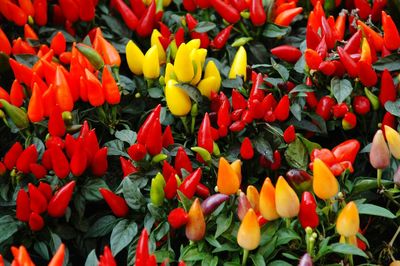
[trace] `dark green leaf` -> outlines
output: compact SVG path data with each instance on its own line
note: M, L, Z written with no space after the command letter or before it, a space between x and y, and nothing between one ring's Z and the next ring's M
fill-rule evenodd
M261 257L261 255L257 253L258 254L254 254L250 255L250 258L255 266L264 266L266 265L264 259L262 255Z
M162 98L164 95L163 96L163 91L158 87L153 87L148 90L148 92L150 97L156 99Z
M262 34L264 36L268 38L281 38L288 34L290 30L290 28L288 27L283 27L272 23L269 23L264 26L264 30Z
M217 26L213 23L208 21L202 21L198 23L194 29L195 32L202 33L207 32L215 28Z
M367 258L368 257L362 250L357 247L353 245L347 244L337 243L333 243L329 248L331 253L332 252L346 254L351 255L349 254L360 256Z
M285 262L287 261L280 260L276 260L271 262L267 265L270 266L292 266L292 264Z
M26 54L20 54L18 55L14 55L15 58L18 62L23 64L31 68L39 59L36 55Z
M254 146L259 153L265 157L270 161L273 162L273 152L272 148L270 144L264 137L265 136L258 136L254 141Z
M400 70L400 54L396 53L394 53L390 55L385 57L380 58L379 60L375 62L373 66L375 70L380 71L384 71L385 68L389 70L387 71L393 72L391 71L396 71Z
M12 216L8 215L5 215L0 218L0 243L4 242L6 240L16 233L18 230L18 222L14 220Z
M125 152L124 143L124 142L118 139L114 139L104 144L104 146L108 147L108 151L107 152L109 156L115 155L116 156L120 156L129 157L129 155Z
M294 168L306 170L308 165L308 156L307 151L302 141L298 138L296 138L296 140L288 145L288 147L285 152L285 157L287 162L290 166Z
M285 82L286 81L289 79L289 72L283 65L276 63L274 59L272 58L271 57L272 66L279 74Z
M243 84L243 79L240 77L236 77L236 79L227 79L223 80L222 85L223 87L228 88L238 88L242 86Z
M50 260L48 248L46 244L42 241L36 241L34 245L34 249L40 256L46 260Z
M202 96L199 90L195 87L185 83L179 83L175 85L184 90L188 95L191 99L198 103L200 103L202 100Z
M217 229L215 233L215 238L217 238L227 230L228 230L232 222L233 214L231 211L230 214L228 217L224 215L220 215L217 219L216 224L217 222Z
M384 106L386 110L387 111L393 115L399 117L400 117L400 100L398 100L394 102L390 101L387 101Z
M290 106L290 110L294 117L299 121L301 121L302 118L301 115L302 108L301 107L298 103L295 103Z
M106 215L97 220L96 220L94 224L90 226L89 231L86 233L86 237L90 238L93 237L98 237L103 236L111 232L114 227L117 220L114 215Z
M311 141L306 138L305 138L300 135L298 135L298 137L302 142L306 148L308 153L311 154L312 150L317 149L321 149L321 145L317 144L319 143L313 142Z
M87 257L86 261L85 262L85 266L96 266L98 265L98 261L95 250L94 248L89 254Z
M353 89L353 88L349 80L345 79L340 79L336 77L334 77L331 81L331 88L332 92L338 103L342 103L347 97L349 97Z
M300 236L293 230L288 228L281 228L277 233L277 237L278 237L276 245L278 246L287 244L288 243L293 240L301 240Z
M396 218L396 216L391 212L385 208L376 205L370 204L358 204L357 206L359 214L364 214L378 216L384 217L392 219Z
M129 129L124 129L120 131L116 131L115 136L118 139L127 143L131 145L135 143L136 141L137 133Z
M137 182L133 182L128 178L124 178L122 182L123 192L124 198L127 202L128 206L135 210L139 210L142 207L146 205L146 200L142 193L137 185Z
M87 201L95 201L103 199L99 191L99 188L109 188L104 180L99 178L94 178L96 179L87 179L87 180L84 184L81 189L81 193Z
M129 220L123 219L115 226L111 234L110 241L111 249L114 256L115 256L131 242L136 235L138 231L138 228L136 223L132 221L131 223Z

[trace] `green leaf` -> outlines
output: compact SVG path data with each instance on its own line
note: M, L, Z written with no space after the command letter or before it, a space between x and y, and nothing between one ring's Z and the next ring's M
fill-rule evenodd
M384 106L386 110L387 111L393 115L399 117L400 117L400 99L394 102L392 101L387 101Z
M385 208L376 205L370 204L358 204L357 206L359 214L364 214L378 216L393 219L397 217L391 212Z
M308 153L310 154L313 151L311 150L317 149L321 149L322 147L318 143L314 142L311 141L306 138L304 138L304 137L300 135L296 136L300 139L306 148Z
M133 131L129 129L124 129L120 131L116 131L115 136L116 138L129 144L130 145L134 144L136 141L137 136L136 132Z
M182 202L183 208L184 208L186 212L188 212L192 204L192 201L185 196L180 190L177 190L177 193L179 197L181 204Z
M99 188L105 188L109 189L106 183L103 179L97 178L93 178L95 179L87 179L86 181L81 188L81 193L86 200L89 201L95 201L103 199L99 191Z
M114 227L117 220L115 216L113 215L106 215L95 221L96 222L92 225L91 225L85 237L89 238L94 237L98 237L103 236L111 232Z
M290 106L290 110L291 112L298 121L301 121L302 117L301 116L302 109L300 105L297 103L295 103Z
M20 54L18 55L14 55L15 58L17 62L21 63L29 67L30 68L34 67L33 66L39 59L36 55L26 54Z
M123 150L125 150L124 146L124 142L118 139L114 139L114 140L109 141L103 145L109 148L108 149L107 154L110 156L120 156L129 157L129 155Z
M110 243L112 252L114 256L115 256L131 242L136 235L138 231L138 228L136 223L132 221L131 223L129 220L123 219L115 226L112 232L110 239Z
M270 38L281 38L288 34L290 30L290 28L288 27L279 26L275 24L271 23L269 23L265 25L264 28L262 35L265 37Z
M287 81L289 78L289 72L283 65L276 63L274 59L272 57L271 59L272 67L277 71L284 81Z
M155 99L162 98L163 96L163 90L162 92L161 88L157 87L153 87L149 89L148 88L148 92L150 97Z
M271 262L267 265L270 266L291 266L292 264L285 262L287 261L280 260L276 260Z
M255 139L254 140L254 146L258 152L269 160L269 161L273 162L273 152L272 148L270 144L264 137L265 136L259 136Z
M287 244L288 243L293 240L301 240L300 236L293 230L288 228L281 228L277 233L277 237L278 237L276 245L278 246Z
M4 215L4 216L0 218L0 243L4 242L6 240L16 233L18 230L18 222L14 220L12 216L10 215Z
M380 58L379 60L375 62L373 66L375 70L380 71L384 71L385 68L389 70L387 71L393 72L391 71L396 71L400 70L400 55L396 53L394 53L390 55L385 57Z
M40 256L46 260L48 260L50 259L47 245L42 241L38 241L34 243L34 249Z
M179 260L188 261L198 261L202 260L208 255L207 253L203 253L199 251L197 246L195 245L187 245L182 252Z
M264 259L262 255L261 257L261 255L257 253L258 254L254 254L250 255L250 258L255 266L264 266L266 265Z
M89 254L87 257L86 261L85 262L85 266L96 266L98 265L98 261L95 250L94 248Z
M333 243L329 248L330 252L345 254L350 255L355 255L367 258L368 257L362 250L357 247L353 245L347 244L337 243Z
M242 86L243 84L243 79L240 77L236 77L236 79L227 79L223 80L222 85L223 87L228 88L238 88Z
M202 102L202 96L199 90L195 87L185 83L179 83L174 86L176 86L184 90L192 100L198 103Z
M352 189L352 194L355 194L370 190L379 188L378 187L377 182L377 178L365 177L359 177L359 178L355 183L355 184ZM386 187L392 184L394 182L387 180L382 180L382 185L384 185Z
M298 138L296 138L296 140L288 145L288 147L286 150L284 155L289 165L294 168L306 170L308 165L308 154L306 149L302 141Z
M135 210L138 210L146 205L146 200L142 193L137 185L137 182L133 182L128 178L124 178L122 182L123 193L124 197L129 207Z
M340 79L336 77L334 77L331 81L331 88L332 92L338 103L342 103L347 97L349 97L352 92L353 88L349 80L345 79Z
M314 90L310 87L304 84L300 84L296 86L288 93L290 94L302 92L313 92Z
M213 23L208 21L202 21L198 23L194 29L195 32L202 33L207 32L215 28L217 26Z
M228 230L232 222L233 214L231 211L230 214L228 217L224 215L220 215L217 219L216 224L217 222L217 228L215 234L215 238L217 238L227 230Z

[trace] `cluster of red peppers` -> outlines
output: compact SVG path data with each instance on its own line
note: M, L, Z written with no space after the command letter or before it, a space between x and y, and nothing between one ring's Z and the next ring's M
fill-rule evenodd
M32 231L38 231L42 230L45 224L43 216L46 212L49 217L58 218L64 216L70 201L72 197L75 186L75 181L71 181L62 187L54 195L50 185L41 181L38 186L29 183L28 188L28 192L21 188L18 193L16 201L16 215L17 219L23 222L27 222Z

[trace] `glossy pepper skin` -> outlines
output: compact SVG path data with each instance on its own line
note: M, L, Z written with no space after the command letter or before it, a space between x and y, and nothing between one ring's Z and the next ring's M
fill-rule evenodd
M148 241L149 241L148 236L149 238L146 228L143 228L143 229L139 238L139 240L136 248L135 265L136 266L146 266L149 258L149 254Z
M253 25L256 26L261 26L266 22L267 16L263 5L263 1L261 0L252 0L250 6L249 11L250 9L250 19Z
M338 182L334 175L333 175L331 171L321 159L317 158L314 160L313 171L314 176L313 181L313 190L317 197L324 200L334 197L338 193L339 189Z
M217 13L230 24L234 24L238 22L241 18L239 11L236 9L231 5L221 0L212 0L211 3Z
M15 142L7 152L4 157L3 160L4 164L8 170L12 170L16 163L20 155L23 151L23 148L20 142Z
M208 197L201 203L201 207L203 211L204 215L208 215L212 213L218 206L229 199L229 196L224 194L218 193Z
M30 206L30 202L28 194L24 189L20 189L17 195L16 204L16 218L21 221L24 222L28 222L30 215L31 211Z
M280 217L287 218L291 218L297 216L299 212L300 204L298 197L294 190L292 189L284 178L281 175L278 179L275 189L275 198L276 210Z
M370 151L369 158L371 165L376 169L384 169L390 165L390 152L385 140L382 130L377 130L373 138Z
M237 52L236 53L230 69L228 77L231 79L236 79L236 76L242 76L245 81L247 76L246 74L247 60L247 55L246 51L243 46L240 46Z
M238 190L240 186L240 181L238 176L231 166L225 158L221 157L219 163L217 178L217 184L218 190L220 193L228 195L235 194Z
M202 172L201 168L199 168L195 170L195 171L185 178L179 187L179 189L187 198L191 199L194 195L196 193L197 185L200 183Z
M48 208L47 211L48 215L52 217L58 218L62 217L65 213L73 194L73 193L76 183L75 181L71 181L65 185L53 196L49 202Z
M177 229L181 227L187 223L188 221L188 215L184 209L182 208L175 208L169 213L168 217L168 221L172 228Z
M198 198L196 198L194 202L192 204L188 213L188 221L186 225L185 233L187 238L190 240L195 241L199 241L204 238L206 231L206 225L200 202Z
M129 208L126 202L123 198L104 188L100 188L99 190L101 194L107 203L110 207L115 216L120 217L124 217L128 214L129 210Z
M205 115L198 131L197 144L201 147L205 149L210 153L212 153L213 149L213 140L211 132L211 126L209 116L207 112Z
M253 250L257 248L259 246L261 237L260 228L260 226L257 219L257 215L255 214L254 210L250 208L247 212L242 221L238 231L237 237L237 241L240 247L241 247L246 250Z
M318 215L316 211L317 205L314 197L310 192L306 191L304 192L303 192L300 205L300 209L298 217L301 225L305 230L306 227L310 227L313 228L317 227L319 223L319 219Z
M340 235L347 237L355 236L358 232L360 223L358 209L356 205L353 201L351 201L345 206L339 214L339 215L336 222L336 229Z

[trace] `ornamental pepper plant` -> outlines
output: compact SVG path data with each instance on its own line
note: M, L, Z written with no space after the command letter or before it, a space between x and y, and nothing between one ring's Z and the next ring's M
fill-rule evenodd
M0 265L226 265L396 265L400 259L399 245L400 219L400 148L399 118L400 60L400 4L393 0L132 0L2 0L0 7Z

